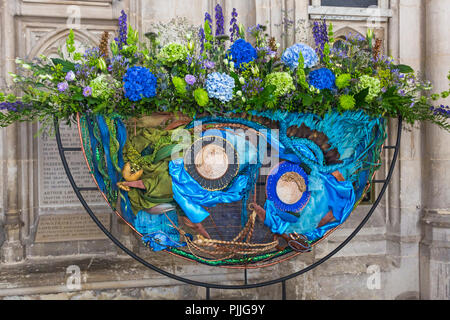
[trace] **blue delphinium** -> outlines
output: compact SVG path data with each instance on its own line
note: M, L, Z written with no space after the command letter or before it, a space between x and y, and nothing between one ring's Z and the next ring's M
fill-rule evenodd
M237 39L233 44L228 51L227 54L234 62L236 67L239 69L241 68L241 64L245 63L249 63L257 58L257 52L255 48L248 42L242 39Z
M323 22L319 24L316 20L314 23L313 28L313 34L315 41L317 54L319 55L321 59L323 58L323 54L325 45L329 41L328 34L328 28L325 20L323 20Z
M303 56L304 60L304 67L308 68L312 68L320 61L314 49L307 45L302 43L298 43L290 47L285 50L281 58L284 63L292 69L294 69L298 67L299 53L301 52Z
M322 68L320 69L314 70L309 73L308 79L308 83L312 86L317 89L323 90L324 89L334 89L335 87L335 76L331 70L326 68Z
M128 69L123 79L124 85L125 97L133 101L140 101L143 97L147 98L154 97L156 94L157 78L151 73L149 69L142 67L136 66Z
M215 98L219 100L224 103L230 101L233 97L233 90L235 86L235 82L233 78L226 74L222 73L215 72L208 75L206 81L206 89L210 98Z
M128 27L127 22L127 16L124 10L121 11L121 15L119 18L119 31L118 29L119 34L118 38L114 38L120 51L123 47L123 46L127 44Z
M231 34L230 37L230 41L233 42L239 37L239 27L237 23L237 19L238 15L236 8L233 8L232 14L232 18L230 22L230 28L229 30Z
M205 44L205 32L203 28L204 27L200 27L198 35L200 44L200 53L202 53L204 52Z
M215 8L216 27L216 31L215 35L217 36L222 35L225 33L224 28L224 19L222 7L221 7L218 3Z

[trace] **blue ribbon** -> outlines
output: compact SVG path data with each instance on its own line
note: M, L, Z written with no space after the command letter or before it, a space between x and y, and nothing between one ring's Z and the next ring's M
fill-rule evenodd
M94 129L90 118L87 114L86 117L86 122L88 126L89 135L90 137L90 141L92 152L92 161L94 168L94 175L97 182L101 191L105 193L106 193L106 186L103 178L98 168L98 165L96 157L96 153L98 142L93 132Z
M107 168L109 176L111 180L111 188L116 191L118 188L117 184L118 180L118 174L113 164L110 153L110 136L109 129L107 125L105 120L102 115L97 115L97 124L98 124L102 139L105 155L107 164Z

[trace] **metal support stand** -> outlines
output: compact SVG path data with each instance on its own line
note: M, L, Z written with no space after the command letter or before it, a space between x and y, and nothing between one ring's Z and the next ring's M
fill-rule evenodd
M83 191L94 191L99 190L95 187L81 187L77 186L69 167L65 154L67 152L82 152L82 148L67 148L62 145L58 120L55 118L54 122L57 145L63 166L71 185L80 202L96 224L111 241L131 257L148 268L172 279L191 285L202 287L206 288L206 299L210 301L210 289L228 289L239 290L263 287L281 283L282 296L282 300L286 300L286 281L301 275L313 269L328 260L349 243L363 227L375 210L382 198L387 188L392 176L398 156L401 138L402 124L402 120L399 116L396 142L396 146L386 146L383 148L394 150L388 173L385 179L381 180L373 180L372 183L384 183L378 196L367 214L361 222L349 236L338 246L328 254L316 262L301 270L280 278L257 283L248 284L247 268L244 269L244 285L224 285L197 281L175 275L157 267L148 262L136 254L125 246L103 225L89 206L81 193Z

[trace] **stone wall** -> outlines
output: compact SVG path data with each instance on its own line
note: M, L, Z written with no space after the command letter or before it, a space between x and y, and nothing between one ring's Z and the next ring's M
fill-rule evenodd
M35 124L16 124L0 131L0 197L0 298L19 299L204 299L205 289L179 283L148 269L132 260L106 239L99 239L96 233L69 241L61 237L51 241L40 241L39 233L48 219L78 218L88 216L73 194L56 155L54 138L47 135L34 137L39 127ZM333 258L313 270L286 283L288 299L449 299L450 195L447 187L450 179L446 165L449 161L448 135L433 126L421 125L408 131L404 129L399 159L392 181L385 196L369 221L357 236ZM447 0L380 0L378 9L320 7L320 0L228 0L218 2L223 6L225 15L229 17L233 7L237 8L240 21L249 26L258 23L266 24L270 33L280 39L282 47L301 41L311 42L311 34L306 30L312 20L324 17L334 23L336 38L351 32L365 33L368 26L374 27L377 37L384 39L384 49L398 61L420 70L442 90L447 83L445 66L449 66L449 32L445 22L450 6ZM169 39L178 35L189 26L194 27L202 23L205 10L214 13L215 0L121 0L68 1L50 0L0 0L0 88L9 85L7 72L15 72L14 59L32 57L41 53L53 55L72 27L78 45L97 43L102 32L115 30L121 9L127 11L131 25L142 33L159 30ZM96 213L109 216L109 229L128 247L167 271L200 281L228 284L243 284L244 271L209 267L184 261L167 254L156 255L141 247L129 228L120 223L95 193L89 200ZM323 257L340 244L362 220L371 205L361 205L344 225L308 253L273 267L247 271L249 283L273 279L299 270ZM263 288L244 291L228 290L211 290L211 297L219 299L281 299L281 285L274 285L269 291ZM78 170L76 182L90 186L80 154L70 154L72 169ZM64 143L77 146L76 132L64 126ZM71 288L72 265L80 272L81 287ZM390 122L389 145L395 142L396 120ZM381 179L386 175L388 165L384 165L376 175ZM287 29L284 23L289 20L294 23L294 29ZM384 160L390 159L393 151L385 151ZM58 198L51 199L51 192L59 191Z

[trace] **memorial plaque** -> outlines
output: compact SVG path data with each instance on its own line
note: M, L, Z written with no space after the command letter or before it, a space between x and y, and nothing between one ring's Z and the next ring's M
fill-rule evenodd
M82 207L72 188L64 170L60 157L55 137L44 133L39 139L38 155L39 199L39 208L52 207ZM76 183L80 187L95 187L95 184L85 162L82 152L66 152L66 157L71 171ZM76 124L72 124L72 127L61 123L60 128L61 139L64 147L81 147ZM100 192L89 192L83 193L85 200L91 205L104 205L106 204Z
M41 215L40 217L35 239L35 243L42 243L68 241L81 240L92 240L107 239L106 235L101 231L88 214L59 214L53 215ZM109 212L96 215L105 227L109 229L111 220Z

